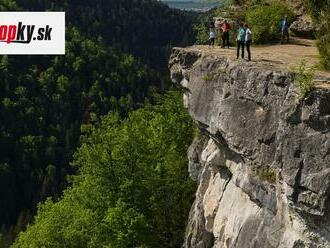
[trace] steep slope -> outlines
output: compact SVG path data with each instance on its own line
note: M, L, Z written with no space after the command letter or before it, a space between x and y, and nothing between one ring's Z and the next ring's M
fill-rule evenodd
M275 63L260 59L256 62L249 63L231 59L227 54L215 53L195 48L173 50L170 62L172 80L183 88L186 107L202 132L195 140L188 151L190 175L199 184L195 202L191 210L184 247L203 248L212 247L267 248L330 247L330 241L330 89L326 86L316 89L302 101L299 96L299 91L294 84L294 75Z

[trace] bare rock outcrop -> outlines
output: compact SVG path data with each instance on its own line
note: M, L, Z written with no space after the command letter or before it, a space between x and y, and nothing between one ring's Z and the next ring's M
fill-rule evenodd
M304 99L299 98L299 90L295 87L293 73L267 64L239 61L220 55L216 56L189 49L174 48L170 61L170 69L173 82L180 85L184 93L184 102L190 113L202 132L195 139L188 152L190 174L198 184L195 202L191 209L184 248L300 248L307 247L323 248L330 247L330 88L315 89Z
M316 28L314 24L310 18L304 17L306 18L299 18L293 22L290 26L290 31L299 37L310 38L315 38Z

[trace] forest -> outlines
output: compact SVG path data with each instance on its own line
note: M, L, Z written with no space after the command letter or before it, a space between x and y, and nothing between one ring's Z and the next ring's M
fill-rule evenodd
M193 195L193 188L186 171L185 152L192 136L193 126L181 105L178 95L172 92L165 98L160 97L170 88L167 61L171 47L193 44L195 35L193 27L196 14L171 9L161 2L150 0L96 0L92 1L62 0L5 0L0 2L0 10L39 11L66 11L66 56L0 56L0 63L0 222L0 247L9 247L28 224L32 224L20 236L14 247L153 247L160 243L167 243L166 247L175 247L182 242L185 223ZM161 204L168 204L171 212L162 213Z
M79 174L70 177L71 186L67 188L58 202L54 202L50 199L39 205L38 214L33 225L28 227L26 231L20 234L13 247L142 247L179 247L182 242L184 229L195 189L195 186L187 175L187 163L185 155L194 132L193 124L181 103L181 94L177 92L168 92L165 97L158 98L158 103L154 105L147 104L143 107L130 113L126 119L122 120L119 115L114 113L103 117L98 125L85 128L81 146L75 154L73 166L79 170Z

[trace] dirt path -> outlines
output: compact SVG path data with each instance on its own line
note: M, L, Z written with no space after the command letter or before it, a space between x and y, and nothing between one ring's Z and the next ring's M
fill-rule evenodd
M300 39L294 41L294 44L282 45L278 44L270 45L258 46L254 46L251 48L252 52L252 63L260 63L282 68L292 70L300 64L302 60L305 60L307 67L311 67L319 65L319 54L314 41L308 40L304 40ZM220 47L210 48L207 46L192 46L191 49L200 51L206 54L219 55L224 55L230 57L228 58L236 59L236 48L224 49ZM317 86L321 87L330 88L330 72L328 72L317 70L316 73L315 79Z

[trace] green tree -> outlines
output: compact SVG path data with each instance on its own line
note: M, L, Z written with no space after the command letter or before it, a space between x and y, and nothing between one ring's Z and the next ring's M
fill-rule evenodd
M268 5L257 5L249 9L246 14L246 21L251 27L253 31L253 39L255 43L266 43L277 39L281 33L281 21L285 15L287 18L289 23L293 21L294 15L288 6L288 5L277 2L273 2Z
M160 89L162 82L155 72L139 62L132 55L120 53L113 49L103 46L101 42L94 42L84 37L74 28L68 28L66 45L67 49L66 56L52 57L40 57L41 62L36 62L34 56L25 58L2 56L0 62L0 166L5 165L4 169L0 171L0 178L4 177L6 183L0 190L2 201L6 203L0 205L0 223L7 226L14 225L22 210L32 210L39 201L49 196L57 197L66 185L66 174L74 172L68 166L74 152L79 144L80 128L82 124L91 124L99 116L104 115L111 111L117 111L124 118L128 112L141 106L155 89Z
M13 247L23 248L28 247L109 247L113 248L136 247L179 247L183 241L184 230L195 188L187 173L186 151L192 139L194 128L191 120L181 102L181 94L177 92L171 92L155 106L148 105L131 113L126 120L121 120L117 114L111 114L104 117L100 125L91 127L91 134L85 137L82 146L75 155L74 166L79 169L79 174L71 178L72 185L65 191L63 196L57 203L49 200L39 205L38 213L33 224L29 226L25 232L21 233Z
M17 6L15 0L2 0L0 3L0 11L12 11L17 9Z

